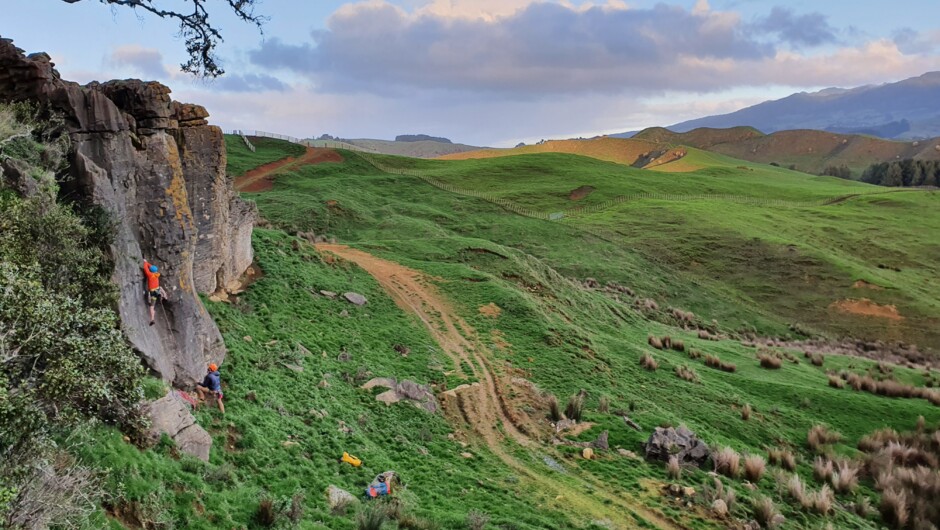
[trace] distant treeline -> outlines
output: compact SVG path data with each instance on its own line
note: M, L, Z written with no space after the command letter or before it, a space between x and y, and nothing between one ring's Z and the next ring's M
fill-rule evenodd
M872 164L863 174L860 181L883 186L900 187L940 186L940 161L928 160L917 160L908 159L896 161Z

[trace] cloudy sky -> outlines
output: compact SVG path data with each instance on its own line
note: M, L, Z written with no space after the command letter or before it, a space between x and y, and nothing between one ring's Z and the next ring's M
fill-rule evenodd
M726 112L798 91L896 81L940 69L940 0L869 1L849 0L458 0L266 0L256 9L269 18L262 34L227 13L224 1L215 0L213 16L224 32L219 55L228 74L215 81L195 79L178 71L186 55L173 23L90 0L69 4L59 0L6 0L0 33L28 52L47 51L64 77L81 82L132 77L161 80L172 88L176 99L203 104L223 129L258 129L304 137L327 133L344 137L391 138L398 134L427 133L477 145L509 145L522 141L613 133ZM154 0L157 5L182 6L185 0Z

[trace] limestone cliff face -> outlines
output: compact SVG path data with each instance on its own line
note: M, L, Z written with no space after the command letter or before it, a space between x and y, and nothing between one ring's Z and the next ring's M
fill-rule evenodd
M207 124L208 114L203 107L173 102L168 88L158 83L129 80L83 86L62 80L46 54L25 55L8 40L0 39L0 101L34 101L65 114L72 139L71 168L74 190L111 212L117 225L112 251L115 266L113 278L122 291L118 308L126 335L152 369L177 386L189 386L204 375L206 362L221 362L226 352L220 334L197 295L232 287L253 260L250 239L256 211L237 197L225 175L225 151L221 129ZM157 312L157 324L150 327L141 265L145 257L161 267L162 283L170 298Z

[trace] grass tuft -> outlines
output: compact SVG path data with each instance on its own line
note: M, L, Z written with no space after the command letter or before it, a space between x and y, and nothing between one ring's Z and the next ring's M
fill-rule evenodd
M761 455L751 454L744 457L744 474L746 479L754 483L759 482L766 470L766 464L764 459Z
M651 371L656 371L659 366L658 362L648 353L644 353L640 360L640 365L645 369Z
M714 471L730 478L736 478L740 472L740 463L741 457L739 453L730 447L725 447L713 453L712 457L714 465Z
M574 395L569 398L565 411L565 415L568 419L576 421L581 421L585 402L585 396L582 392Z
M699 378L696 372L691 368L684 365L680 365L675 367L675 373L679 378L689 382L697 383L699 382Z
M548 409L549 413L549 417L553 422L557 422L563 420L563 416L556 396L550 394L546 399Z
M762 368L769 369L780 369L782 366L782 359L774 355L762 353L758 355L758 359Z
M813 466L813 475L816 480L820 482L827 482L831 480L834 470L833 462L829 459L821 456L817 456L814 461Z
M678 480L681 475L681 467L677 456L670 456L667 465L667 474L671 480Z
M782 523L780 514L771 498L761 495L755 497L752 501L752 508L754 518L762 528L770 529L775 528Z
M898 529L905 528L910 520L910 515L907 498L906 494L902 491L891 489L887 489L882 493L882 497L879 506L879 510L884 521L893 528Z
M742 407L741 412L741 416L742 420L747 421L749 420L752 413L752 409L750 404L747 403Z
M807 438L807 444L811 450L818 453L830 445L839 442L841 439L841 434L837 432L828 430L828 428L823 425L815 425L808 431Z

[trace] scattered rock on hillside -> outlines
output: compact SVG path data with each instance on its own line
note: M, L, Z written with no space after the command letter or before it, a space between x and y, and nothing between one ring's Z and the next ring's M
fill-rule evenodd
M593 449L589 448L584 448L582 451L582 457L587 460L592 460L594 457L594 453Z
M357 498L347 491L331 484L327 489L327 496L331 510L337 510L354 503L358 502Z
M645 445L646 458L655 460L668 461L671 456L676 456L681 464L690 464L698 466L704 463L709 458L709 448L704 442L698 439L696 435L685 426L681 426L677 429L657 427Z
M325 290L320 290L319 293L323 296L332 299L336 298L338 296L337 293L331 291Z
M340 362L348 362L352 360L352 355L348 352L347 351L343 351L337 356L337 360Z
M164 397L149 403L145 407L145 412L151 419L151 438L157 440L162 434L166 434L173 439L180 451L198 458L204 461L208 461L212 442L211 436L200 426L196 422L183 400L176 391L172 391Z
M429 387L425 385L420 385L412 381L405 380L400 382L393 378L374 378L363 384L361 388L366 389L371 389L377 387L384 387L390 389L376 396L376 400L383 402L389 405L405 400L411 401L418 407L433 413L438 411L438 407L437 400Z
M357 293L351 292L347 292L342 296L349 302L357 306L363 306L368 303L367 299L362 295Z

